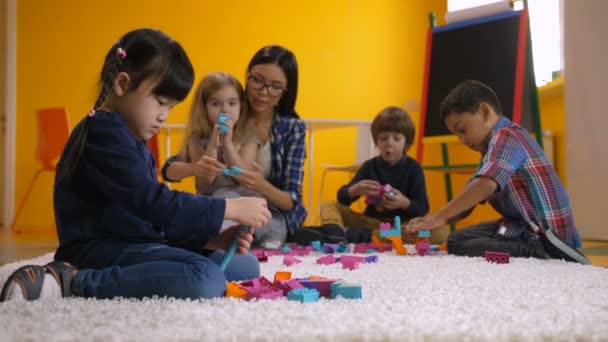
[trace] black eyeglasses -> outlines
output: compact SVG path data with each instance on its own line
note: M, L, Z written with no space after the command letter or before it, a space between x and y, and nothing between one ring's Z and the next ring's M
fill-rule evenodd
M249 83L247 84L253 88L253 89L258 90L262 90L267 87L268 93L271 96L280 96L283 92L287 90L286 88L282 88L279 86L265 83L262 79L255 76L251 74L250 73L248 77Z

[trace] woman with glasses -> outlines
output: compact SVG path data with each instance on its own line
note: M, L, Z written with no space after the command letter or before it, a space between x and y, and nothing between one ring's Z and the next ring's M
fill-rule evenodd
M241 185L264 196L267 200L273 217L267 226L255 230L254 245L266 248L279 248L286 240L287 236L302 224L307 214L302 202L302 187L305 153L305 139L306 127L304 121L300 119L295 109L298 86L298 69L295 55L289 50L280 46L272 45L261 48L252 58L247 69L246 93L251 114L250 127L261 142L256 161L253 167L234 177Z
M250 114L246 130L255 135L259 141L256 161L248 168L243 169L243 173L236 173L232 176L240 185L266 198L273 217L266 226L255 230L253 246L274 249L279 248L293 231L303 223L307 214L302 202L302 183L304 167L306 126L295 111L295 105L298 87L298 70L296 58L292 52L281 46L272 45L261 48L252 58L247 69L246 96ZM161 169L164 180L173 181L167 178L167 170L178 165L179 155L169 159ZM190 175L183 174L181 179Z

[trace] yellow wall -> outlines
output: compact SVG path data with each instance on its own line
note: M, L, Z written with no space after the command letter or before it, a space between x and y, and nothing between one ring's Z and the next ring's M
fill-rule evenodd
M17 4L18 19L17 121L16 200L20 200L37 166L35 159L36 133L34 115L35 109L52 106L65 106L70 110L72 123L77 123L93 104L97 91L97 77L106 51L119 36L131 29L143 26L160 28L181 42L191 57L199 79L207 72L221 70L231 72L243 81L246 65L255 51L262 46L273 43L282 44L293 50L298 58L301 74L297 111L305 118L370 119L386 105L402 105L411 98L420 100L428 11L445 12L445 0L420 1L416 0L256 1L198 1L176 0L170 2L157 0L137 1L111 0L88 2L73 0L19 0ZM315 157L317 162L348 163L354 159L354 130L319 133ZM20 222L21 228L45 227L52 223L52 175L45 175L38 184ZM171 115L169 123L185 122L189 100L178 106ZM330 179L331 184L324 193L327 199L334 197L337 186L347 180L339 176ZM173 151L177 150L180 136L173 138ZM192 183L185 183L181 188L193 189ZM319 176L319 167L315 165L315 174ZM320 186L315 184L315 194Z

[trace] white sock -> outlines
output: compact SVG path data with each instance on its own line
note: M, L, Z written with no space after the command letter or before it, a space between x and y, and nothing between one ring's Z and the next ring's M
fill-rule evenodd
M60 286L54 277L50 274L46 272L40 295L40 299L49 298L62 298L62 291Z

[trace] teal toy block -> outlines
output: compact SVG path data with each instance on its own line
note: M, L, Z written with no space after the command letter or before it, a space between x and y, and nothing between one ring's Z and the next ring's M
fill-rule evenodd
M430 238L431 234L430 235L430 230L420 230L419 232L418 230L418 235L416 235L420 238Z
M349 284L342 280L338 280L331 285L331 294L330 298L335 298L339 296L350 299L362 299L362 286L355 284Z
M300 301L301 303L305 303L314 302L318 301L320 297L319 291L315 289L305 288L298 288L292 290L288 292L287 297L288 300L296 301Z
M322 251L322 246L320 241L313 241L312 240L311 245L315 251L320 252Z

